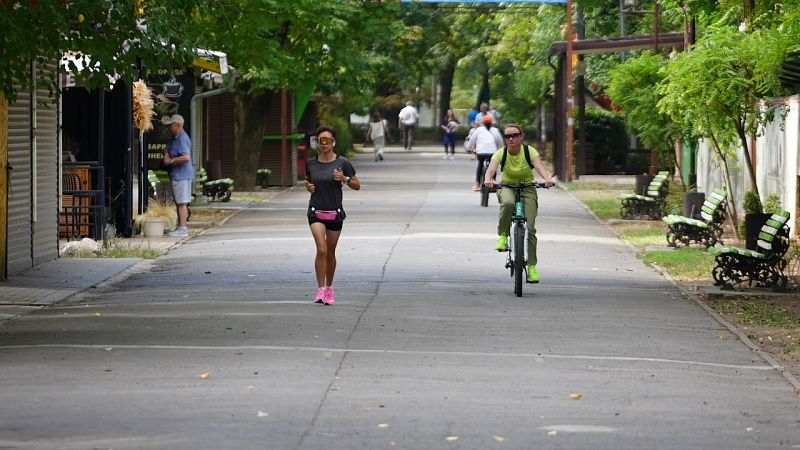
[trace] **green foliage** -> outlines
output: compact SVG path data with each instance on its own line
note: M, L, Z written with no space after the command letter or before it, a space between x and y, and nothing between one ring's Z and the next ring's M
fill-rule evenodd
M763 212L762 204L760 200L759 196L756 192L752 191L746 191L743 197L743 203L742 203L745 214L758 214Z
M89 88L108 86L108 75L119 76L128 81L139 78L135 64L138 56L146 69L154 69L176 65L188 65L194 44L187 36L196 16L203 14L208 3L195 0L176 0L168 2L143 2L135 0L71 0L67 1L0 1L0 46L3 50L0 60L0 90L13 102L18 88L24 91L30 88L29 65L32 60L42 64L57 63L65 52L72 52L76 58L67 65L78 83ZM59 90L57 74L51 71L39 73L36 82L37 87L48 89L53 93ZM146 22L146 32L137 25L137 21ZM91 66L92 70L79 70L78 65Z
M763 203L763 212L766 213L773 214L781 211L784 208L782 208L779 196L775 193L770 193L765 199Z
M658 92L662 97L658 104L659 111L670 116L673 121L691 130L694 135L705 138L711 143L720 157L735 161L735 153L737 146L748 149L747 136L758 132L762 125L772 119L775 111L761 109L758 100L766 95L780 95L785 94L777 77L780 73L780 63L787 53L797 45L798 35L789 36L775 28L758 30L752 33L742 33L734 26L721 25L710 28L691 52L679 54L664 70L664 81L658 86ZM748 170L753 180L754 176L748 164Z
M504 120L517 122L525 126L533 125L538 117L537 106L552 95L553 71L548 62L548 51L553 42L562 40L560 28L564 21L564 7L544 4L532 9L530 5L510 5L496 15L496 23L493 32L499 36L496 45L491 49L489 61L492 70L492 97L502 103L503 107ZM525 20L519 20L524 14Z
M666 114L659 112L655 107L661 97L656 90L656 86L664 80L664 73L660 70L667 65L667 60L661 56L646 52L635 58L630 58L623 64L616 67L609 71L610 82L606 91L614 103L620 106L627 121L627 127L631 133L637 134L644 145L649 149L657 151L663 155L672 155L675 141L679 140L683 134L681 128Z
M624 120L618 115L612 112L595 109L586 109L586 131L587 141L593 145L595 168L598 173L606 173L620 170L625 166L627 153L628 143Z
M348 122L344 119L338 116L332 115L326 115L320 118L320 125L333 127L336 131L336 146L334 150L340 155L347 156L352 149L352 144L353 142L351 133Z

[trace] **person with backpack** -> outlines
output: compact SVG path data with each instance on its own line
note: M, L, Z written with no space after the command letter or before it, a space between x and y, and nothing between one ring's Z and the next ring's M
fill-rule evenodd
M523 144L524 134L521 126L512 123L505 126L503 134L506 144L503 148L498 149L493 155L484 177L484 184L489 188L494 187L494 177L499 166L502 174L501 179L502 184L517 184L521 182L529 183L534 181L533 168L538 172L547 187L553 186L552 178L547 172L536 149ZM539 276L536 270L537 258L537 241L535 223L538 211L538 201L537 190L533 187L528 187L522 193L523 206L528 228L528 281L534 283L539 282ZM508 246L508 237L515 206L515 196L513 190L508 188L504 188L497 192L500 205L499 215L497 251L506 251Z

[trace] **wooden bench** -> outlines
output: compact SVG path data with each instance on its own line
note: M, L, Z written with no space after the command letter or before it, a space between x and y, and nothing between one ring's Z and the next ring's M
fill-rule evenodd
M647 217L654 220L661 218L665 207L668 184L667 178L670 173L667 171L660 171L653 179L649 185L644 195L634 194L622 194L621 199L620 214L623 219L633 219L637 217Z
M712 275L716 285L728 288L745 283L751 288L754 283L759 287L770 287L779 290L785 289L788 283L788 279L783 271L787 264L784 256L789 247L789 228L787 224L790 216L789 211L782 211L772 215L761 229L755 251L737 247L710 247L709 252L715 255L716 264L712 271Z
M707 248L712 247L718 243L722 243L721 237L724 218L724 207L727 195L726 190L718 188L714 190L704 202L701 208L701 219L695 219L679 215L668 215L661 219L669 226L666 237L669 246L674 247L680 245L689 246L693 241L703 245Z

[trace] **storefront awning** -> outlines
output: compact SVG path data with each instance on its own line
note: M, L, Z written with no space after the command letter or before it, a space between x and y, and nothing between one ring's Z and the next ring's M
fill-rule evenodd
M228 73L227 55L223 52L203 49L196 49L197 56L193 61L193 66L209 71L224 75Z

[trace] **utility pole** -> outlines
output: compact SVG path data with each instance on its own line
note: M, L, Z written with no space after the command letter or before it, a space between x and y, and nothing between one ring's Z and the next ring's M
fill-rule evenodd
M565 141L566 163L566 181L570 183L573 179L574 123L572 115L574 102L573 93L572 61L573 55L573 39L572 12L573 0L567 0L566 13L567 26L566 31L566 95L567 99L566 104L566 137Z

